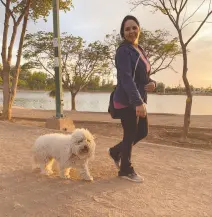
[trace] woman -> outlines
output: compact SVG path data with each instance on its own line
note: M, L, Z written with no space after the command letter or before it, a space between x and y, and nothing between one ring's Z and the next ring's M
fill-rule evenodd
M142 182L143 178L135 173L134 169L131 164L131 158L132 146L148 135L148 121L145 103L147 103L147 92L155 90L156 82L150 79L150 64L142 48L138 45L138 41L141 30L138 20L132 16L126 16L122 22L120 33L123 41L117 50L115 60L117 71L117 84L113 99L115 108L118 109L121 117L121 122L123 130L123 140L115 146L109 149L109 154L115 163L119 171L118 173L119 177L127 179L136 182Z

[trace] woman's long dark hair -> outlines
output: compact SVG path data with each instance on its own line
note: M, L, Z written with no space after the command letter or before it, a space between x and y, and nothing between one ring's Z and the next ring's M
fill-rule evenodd
M131 15L127 15L123 20L121 25L120 34L123 39L124 39L124 26L126 21L131 20L135 21L136 23L139 27L140 29L140 25L138 19L137 21L137 17L136 19L135 17Z

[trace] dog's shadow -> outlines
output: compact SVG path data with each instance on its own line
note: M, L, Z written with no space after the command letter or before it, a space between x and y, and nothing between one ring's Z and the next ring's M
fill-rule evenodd
M98 155L93 162L89 163L89 166L91 174L94 178L93 182L82 181L77 171L73 169L70 174L72 179L61 179L58 175L57 166L54 168L56 173L50 176L42 175L40 174L39 170L32 170L30 165L24 167L20 169L17 169L7 173L0 173L0 196L1 194L0 210L5 210L7 206L8 212L5 213L9 216L25 216L23 213L26 212L31 216L30 212L33 210L33 217L35 213L39 214L44 209L48 214L49 210L55 210L55 207L64 207L65 203L69 207L75 208L70 204L79 202L86 205L87 202L94 203L100 203L96 199L98 200L100 195L104 194L108 195L112 192L123 191L136 185L130 183L126 180L122 180L117 177L117 171L114 165L109 161L107 156L102 157ZM24 209L22 213L18 212L20 209ZM18 208L13 208L18 206L15 204L19 204ZM44 216L42 213L40 216Z
M29 169L27 170L17 170L10 173L0 174L0 190L1 198L0 209L5 206L13 208L15 202L26 208L32 205L34 210L38 209L42 205L47 207L44 209L51 209L56 203L57 206L62 205L68 201L66 200L78 200L84 198L87 200L99 195L100 193L105 192L117 191L127 189L129 188L129 184L127 181L121 180L115 176L112 176L108 178L97 178L96 180L94 175L94 182L89 182L78 179L74 180L68 180L62 179L56 175L50 176L41 175L38 171L33 171Z
M39 180L50 185L53 184L58 184L59 186L64 185L64 184L69 186L69 190L72 189L82 189L80 190L84 192L87 190L92 190L92 192L102 192L102 189L107 190L121 190L129 187L129 182L122 180L114 174L114 170L113 172L109 172L105 169L97 172L91 167L91 173L95 175L94 177L94 181L90 182L91 181L86 181L81 179L77 169L73 168L71 169L70 174L70 179L63 179L59 176L57 167L56 166L53 170L53 174L49 176L43 175L40 174L40 170L38 169L34 170L29 176L32 176L32 173ZM97 174L94 173L96 172ZM104 175L101 174L103 173Z

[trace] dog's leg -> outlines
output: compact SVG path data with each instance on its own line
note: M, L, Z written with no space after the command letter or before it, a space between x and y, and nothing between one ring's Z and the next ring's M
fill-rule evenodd
M83 179L87 181L93 181L93 178L90 174L88 166L88 161L85 161L79 169L80 169L80 175L82 178Z
M40 164L40 173L43 175L48 175L48 172L46 170L46 164Z
M54 162L54 159L52 159L54 158L50 159L48 163L46 165L47 174L50 175L54 174L53 173L52 167Z
M69 179L70 177L70 168L66 168L60 167L60 177L64 179Z
M67 168L65 169L64 170L64 175L66 178L70 178L70 172L71 168Z
M60 172L59 173L61 178L66 178L65 175L65 171L63 170L65 170L64 166L60 161L59 168Z
M70 173L69 175L70 171L70 163L66 161L64 162L65 161L61 161L59 162L60 174L61 179L62 178L69 179L70 177Z

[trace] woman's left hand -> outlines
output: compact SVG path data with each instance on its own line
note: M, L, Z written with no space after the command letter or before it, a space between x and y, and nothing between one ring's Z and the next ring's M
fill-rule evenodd
M151 92L155 90L155 83L153 82L149 82L146 86L145 84L145 89L147 92Z

